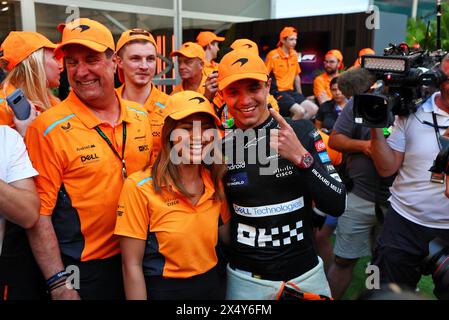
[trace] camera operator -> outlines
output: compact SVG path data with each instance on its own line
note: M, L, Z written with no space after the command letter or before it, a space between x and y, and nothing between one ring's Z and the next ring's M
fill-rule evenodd
M415 113L407 117L401 116L397 117L391 134L386 140L381 129L371 128L371 157L379 174L383 176L388 176L397 172L397 176L391 188L390 205L372 262L380 268L381 283L394 282L414 289L421 277L421 270L420 266L424 257L428 254L428 244L434 237L439 237L445 240L449 240L449 202L445 196L444 175L439 177L428 171L440 150L439 137L449 125L449 79L440 85L440 91L436 92L419 107ZM445 74L449 76L449 57L445 56L439 67Z
M371 156L370 129L354 122L354 99L350 99L337 119L329 140L330 147L345 154L346 158L345 171L345 184L349 190L346 210L338 221L334 251L335 259L329 270L328 276L333 296L337 300L343 296L351 281L353 272L359 258L372 255L375 239L379 233L383 214L386 210L389 194L388 189L392 181L391 177L381 178L376 172ZM343 94L349 97L368 91L374 80L367 71L359 67L356 67L338 76L338 85Z

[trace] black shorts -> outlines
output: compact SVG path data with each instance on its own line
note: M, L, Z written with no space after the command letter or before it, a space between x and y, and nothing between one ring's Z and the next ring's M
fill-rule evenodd
M437 237L449 242L449 229L439 229L422 226L412 222L403 217L390 206L385 218L384 225L375 250L373 260L373 264L378 266L380 271L380 279L382 283L396 283L410 289L414 290L421 277L424 258L429 254L428 247L430 241Z
M106 259L100 259L83 262L64 255L61 256L66 269L70 264L79 267L80 282L80 286L77 290L82 300L125 300L121 262L121 255L117 255Z
M165 278L161 276L145 276L148 300L222 300L225 296L225 292L223 289L218 272L217 267L215 267L203 274L184 279L172 278Z
M296 104L301 104L302 102L306 100L305 96L301 94L296 91L290 90L286 91L279 91L275 97L278 103L280 111L280 114L285 117L289 117L290 115L290 111L289 111L293 104L298 103Z

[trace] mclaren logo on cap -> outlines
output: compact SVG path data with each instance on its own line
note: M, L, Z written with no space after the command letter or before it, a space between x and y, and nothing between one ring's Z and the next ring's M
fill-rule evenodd
M240 58L233 63L231 64L233 65L237 63L238 62L242 63L241 64L240 67L241 67L248 62L248 59L246 58Z
M190 47L190 44L185 44L184 47Z
M195 97L188 100L190 101L194 100L198 100L199 103L201 103L205 102L205 99L201 97L197 96L199 97Z
M243 45L249 47L247 48L251 48L254 47L250 44L245 44Z
M80 25L70 30L73 31L79 29L80 29L80 32L86 31L86 30L90 29L90 26L86 25Z

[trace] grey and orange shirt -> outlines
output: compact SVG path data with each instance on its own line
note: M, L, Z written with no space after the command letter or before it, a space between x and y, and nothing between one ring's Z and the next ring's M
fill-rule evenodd
M72 91L66 100L42 114L28 127L25 139L30 158L39 175L35 180L41 203L40 215L52 216L52 221L62 254L81 261L107 258L120 253L118 240L113 234L115 225L117 204L124 179L122 175L122 162L118 156L122 157L122 146L125 140L124 158L128 175L141 169L148 163L152 146L151 130L147 113L139 104L120 99L120 117L115 127L99 120L94 114ZM116 155L108 144L95 129L97 126L106 135L118 154Z

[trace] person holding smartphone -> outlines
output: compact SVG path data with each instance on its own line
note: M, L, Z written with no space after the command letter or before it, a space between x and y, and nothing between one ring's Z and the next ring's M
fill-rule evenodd
M28 31L11 31L1 45L0 50L0 66L8 72L4 80L1 84L0 93L0 125L7 125L14 128L24 137L26 129L31 122L38 114L59 103L59 99L52 93L51 89L59 87L60 79L60 74L63 69L61 59L56 58L53 51L56 45L40 33ZM30 114L28 119L20 120L15 117L13 111L7 102L6 98L18 88L22 89L25 96L30 102Z

